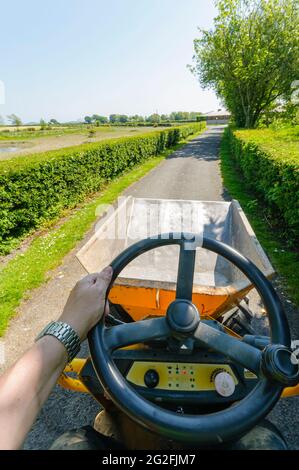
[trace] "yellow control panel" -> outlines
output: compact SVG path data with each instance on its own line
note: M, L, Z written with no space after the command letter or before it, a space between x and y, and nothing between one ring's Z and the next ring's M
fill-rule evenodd
M154 389L180 391L211 391L215 390L214 380L216 375L220 372L226 372L232 376L235 385L239 383L230 366L226 364L219 364L179 363L143 362L135 361L132 365L126 377L128 381L136 385Z

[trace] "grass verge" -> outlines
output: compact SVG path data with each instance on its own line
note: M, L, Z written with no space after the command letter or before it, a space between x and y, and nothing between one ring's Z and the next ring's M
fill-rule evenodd
M224 185L231 197L238 200L247 216L261 244L266 251L277 273L281 276L285 289L295 304L299 307L299 292L298 288L299 282L299 265L298 254L290 249L282 238L283 234L276 230L270 227L266 219L263 215L264 209L262 205L250 191L246 188L246 184L240 172L235 165L231 153L228 134L225 132L222 140L220 153L221 157L221 169Z
M112 204L123 190L138 180L160 163L160 162L195 136L189 138L172 148L138 166L114 180L100 193L87 202L80 205L75 209L62 225L48 229L46 234L36 237L25 252L19 254L0 269L0 337L4 334L10 318L14 315L21 301L28 296L31 290L41 285L47 278L47 273L58 266L69 251L73 249L91 227L97 217L95 213L97 207L101 204Z

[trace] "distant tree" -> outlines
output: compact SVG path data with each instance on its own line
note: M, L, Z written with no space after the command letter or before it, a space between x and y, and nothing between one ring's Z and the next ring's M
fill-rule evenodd
M184 117L183 112L179 111L177 112L172 112L170 116L171 120L180 121L184 119Z
M92 123L92 117L88 116L85 116L84 119L85 123L90 124Z
M159 114L155 113L153 114L148 117L148 121L152 123L156 123L156 124L161 122L161 118Z
M100 116L96 114L93 114L91 117L92 121L94 121L94 122L99 120L99 118Z
M129 121L129 117L126 115L115 114L111 114L109 117L109 121L112 123L125 123Z
M107 123L108 121L108 119L104 116L99 115L95 114L92 117L92 121L102 123Z
M299 5L298 0L216 0L219 12L214 21L214 29L200 30L200 37L194 41L194 67L190 68L198 78L202 87L214 89L232 115L238 126L249 128L257 125L262 115L269 110L276 101L290 91L292 81L299 79Z
M189 115L189 119L191 120L195 120L199 121L200 119L201 113L199 112L190 112Z
M43 130L46 128L46 122L42 117L40 120L40 129Z
M169 120L169 116L165 114L162 114L161 116L161 120L164 121L168 121Z
M119 122L124 123L128 122L128 120L129 120L127 115L120 115L119 118Z
M7 115L7 119L9 120L12 125L18 127L22 125L22 123L21 118L14 114L9 114L11 115Z
M190 119L190 114L189 112L177 111L179 112L175 112L171 113L171 120L179 121L188 120Z
M0 126L4 124L4 119L0 114Z
M55 119L50 119L49 123L52 125L59 125L59 122Z
M112 123L116 123L118 120L118 115L116 114L111 114L109 117L109 121Z
M137 115L130 116L129 120L135 122L144 122L144 117L136 114Z

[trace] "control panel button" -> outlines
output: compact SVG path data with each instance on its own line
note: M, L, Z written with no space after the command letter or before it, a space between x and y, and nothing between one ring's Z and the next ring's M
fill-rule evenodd
M144 376L144 381L145 385L149 388L154 388L158 385L159 381L159 375L157 371L153 369L148 369L150 370L147 370Z
M218 394L223 397L227 397L232 396L235 390L235 383L232 376L228 373L224 371L218 373L217 374L214 379L214 382L215 388Z

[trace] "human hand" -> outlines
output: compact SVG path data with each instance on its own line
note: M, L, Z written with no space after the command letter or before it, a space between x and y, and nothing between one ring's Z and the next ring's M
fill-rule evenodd
M59 321L65 322L71 326L78 334L81 340L84 340L90 330L101 318L104 313L108 313L109 310L108 301L105 306L106 292L112 277L113 270L109 265L101 272L88 275L79 281L77 283L70 294Z

